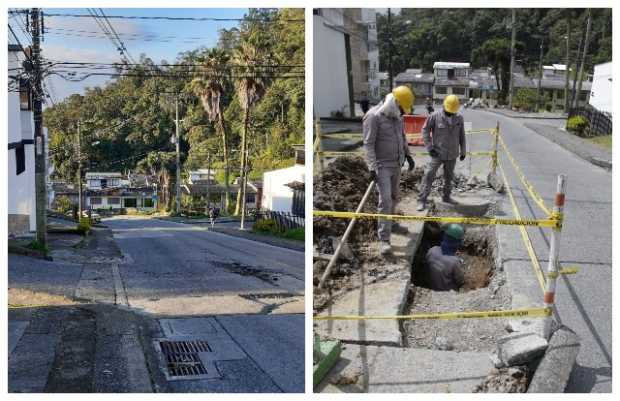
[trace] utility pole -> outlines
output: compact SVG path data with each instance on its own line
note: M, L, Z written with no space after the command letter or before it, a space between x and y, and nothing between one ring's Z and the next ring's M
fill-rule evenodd
M516 33L516 9L512 8L512 30L511 43L510 58L511 56L510 65L510 75L509 96L509 108L512 109L513 103L514 78L515 60L515 55Z
M180 180L180 147L179 124L180 124L179 117L179 109L178 111L179 103L179 94L177 94L175 100L175 123L176 129L175 135L176 155L176 197L175 210L177 214L180 214L181 210Z
M543 73L543 48L544 40L545 39L541 38L540 48L539 63L539 75L537 91L537 96L536 109L537 113L540 109L541 105L541 84Z
M571 93L570 108L576 107L575 106L574 102L575 98L575 94L578 75L577 74L580 69L581 61L580 56L585 37L585 30L581 29L581 35L576 56L576 65L575 70L576 74L573 78L573 81Z
M566 62L565 60L566 67L565 76L564 105L564 109L565 113L569 113L569 86L570 64L570 51L571 37L572 13L571 9L566 9L567 23L566 46Z
M33 108L35 151L35 190L36 212L36 239L39 245L43 247L47 246L47 217L46 212L47 198L46 175L46 162L44 148L45 142L42 127L43 122L42 109L42 101L43 93L41 81L41 61L40 46L41 36L40 26L42 23L39 18L39 8L33 8L31 11L32 56L33 72Z
M248 153L248 148L246 145L245 154L245 159L246 161L244 167L244 172L242 178L242 186L241 191L242 195L241 204L241 213L240 230L245 230L245 225L244 227L245 222L246 210L246 201L247 181L247 177L249 172Z
M207 210L210 206L211 200L210 196L210 192L211 168L211 155L210 151L207 155L207 167L208 171L207 184Z
M586 33L581 64L579 72L579 78L577 90L575 97L575 105L579 107L579 100L581 92L584 72L586 63L586 58L588 50L590 37L591 27L591 9L588 9L587 14L588 12L587 22Z
M393 89L393 67L392 63L393 41L392 35L391 12L391 8L388 8L387 20L388 22L388 71L389 81L390 93Z
M78 120L77 125L77 150L78 164L77 169L78 191L78 222L82 218L83 206L83 197L82 176L82 171L81 166L82 168L81 139L81 132L80 128L81 128L80 120Z

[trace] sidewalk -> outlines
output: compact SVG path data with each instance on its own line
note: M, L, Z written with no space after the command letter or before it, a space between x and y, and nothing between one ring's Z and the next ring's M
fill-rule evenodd
M520 112L506 109L492 108L487 108L483 110L499 114L508 117L515 118L538 119L557 119L559 120L566 119L566 115L562 113L542 112L537 113L533 112Z
M523 124L528 128L543 136L585 160L595 165L608 169L612 169L612 153L596 145L591 143L584 139L570 133L548 125L529 123Z
M223 227L216 224L214 229L211 229L208 225L208 230L215 232L238 237L264 243L275 246L300 251L305 251L305 241L297 241L270 235L257 233L247 230L243 231L236 227Z

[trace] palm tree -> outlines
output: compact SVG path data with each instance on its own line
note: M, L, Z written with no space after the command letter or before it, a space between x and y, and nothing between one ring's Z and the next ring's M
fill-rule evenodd
M263 66L270 58L267 54L269 48L265 43L258 40L259 35L249 36L243 38L238 47L234 50L233 57L233 62L237 67L235 70L236 76L234 81L238 99L244 112L244 121L241 142L241 186L238 192L235 212L235 216L242 212L242 218L245 213L245 202L241 202L245 198L245 194L247 179L248 153L248 134L250 122L251 108L264 96L268 83L268 79L265 74Z
M229 153L226 127L223 115L222 99L229 81L228 72L228 63L230 58L226 51L218 48L212 48L197 62L202 63L201 71L203 75L194 79L190 84L190 88L194 93L200 97L204 109L210 121L217 124L216 128L222 139L224 169L225 191L226 189L225 204L226 211L228 211L230 203L229 182Z

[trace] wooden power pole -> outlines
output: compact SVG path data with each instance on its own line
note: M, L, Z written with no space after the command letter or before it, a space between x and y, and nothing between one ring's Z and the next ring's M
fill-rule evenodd
M39 245L43 247L47 246L47 216L46 212L47 200L46 173L46 161L44 149L45 144L45 140L43 132L43 122L42 107L43 93L41 79L41 51L40 47L41 33L40 27L42 23L40 19L40 10L34 7L31 11L32 59L33 69L32 83L33 87L33 109L34 129L35 151L35 189L36 211L36 239Z
M577 89L575 96L575 106L579 106L579 100L581 92L584 73L586 62L586 58L588 50L591 30L591 9L588 9L587 14L588 12L586 32L584 43L583 53L579 73L579 79Z
M513 105L514 76L515 62L515 56L516 34L516 9L512 8L512 24L511 22L512 27L511 44L510 57L511 57L510 62L510 75L509 96L509 108L512 109Z
M567 9L566 12L567 27L566 42L566 58L565 62L566 66L565 77L564 102L564 109L565 113L569 112L570 103L569 98L569 86L570 66L571 62L570 53L571 40L572 18L572 13L571 9Z
M176 195L175 210L178 215L181 211L181 205L180 182L180 148L179 123L180 125L179 116L179 96L177 93L175 100L175 130L176 160Z
M537 113L540 109L541 105L541 101L542 89L541 84L543 73L543 55L544 39L541 38L540 48L539 61L539 73L537 89L537 94L536 111Z

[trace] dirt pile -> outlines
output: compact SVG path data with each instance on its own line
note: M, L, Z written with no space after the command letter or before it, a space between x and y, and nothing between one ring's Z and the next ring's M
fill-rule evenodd
M475 393L485 392L486 393L523 393L527 392L529 371L526 366L514 367L498 369L494 369L473 391Z
M319 175L314 178L314 210L345 211L354 212L358 206L370 182L370 177L365 161L359 157L341 157L336 159ZM327 217L314 217L313 222L313 239L320 252L330 254L334 252L331 237L340 238L344 233L349 222L349 219L339 219ZM357 242L376 241L376 219L362 219L357 221L348 241L355 254ZM376 213L377 198L376 191L373 190L362 212Z

